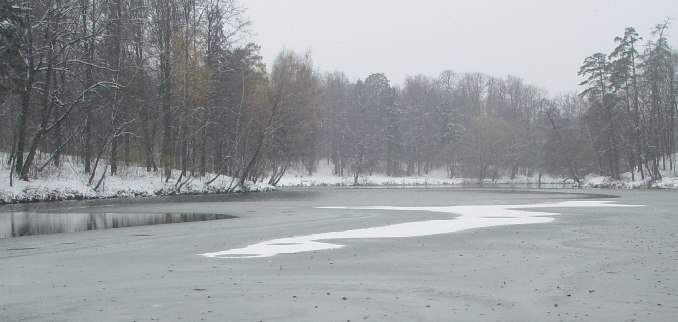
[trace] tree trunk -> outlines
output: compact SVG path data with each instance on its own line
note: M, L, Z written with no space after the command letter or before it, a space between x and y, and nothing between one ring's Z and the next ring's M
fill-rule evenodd
M204 177L206 175L207 169L207 150L206 145L207 147L207 126L204 126L202 132L201 142L200 147L200 166L199 173L200 171L200 176Z
M161 165L164 169L165 174L166 178L166 182L168 181L172 171L172 154L171 152L173 143L171 141L172 137L171 133L172 125L172 121L170 103L168 99L165 99L163 103L163 121L164 127L162 141L162 148Z
M84 143L83 149L84 161L83 159L84 165L84 169L87 174L91 173L92 148L92 133L91 129L92 129L91 125L93 116L91 110L91 106L86 106L85 111L86 115L84 128L83 131L83 137Z
M111 152L110 161L111 176L117 175L117 171L118 167L117 168L118 160L118 137L117 133L114 133L111 144L111 147L110 154ZM117 128L117 123L116 125L114 121L114 128Z
M55 136L55 148L53 157L54 165L59 168L61 159L60 161L62 143L62 132L60 123L56 123L56 127L54 128L55 132L54 134ZM59 116L55 115L55 122L58 117Z
M25 181L28 181L28 173L33 163L38 146L42 141L44 135L48 127L52 104L50 104L49 96L51 92L51 86L53 70L53 54L51 51L48 55L48 63L44 78L43 92L41 100L41 121L38 129L32 138L28 156L26 158L20 172L20 178ZM50 44L52 41L50 38L49 40Z
M263 132L261 133L260 133L256 148L254 153L247 164L241 176L239 183L240 186L244 186L247 177L254 166L256 162L258 156L263 145L264 136Z
M29 71L29 76L25 87L22 92L22 103L21 110L19 114L16 149L15 164L15 171L20 174L22 172L22 168L24 164L24 151L26 142L27 122L29 112L31 91L32 89L34 77L32 71Z

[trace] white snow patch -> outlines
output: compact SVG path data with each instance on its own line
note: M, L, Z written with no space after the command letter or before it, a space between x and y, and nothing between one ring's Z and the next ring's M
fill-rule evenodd
M361 229L356 229L339 232L332 232L276 239L230 250L209 253L197 254L205 257L226 258L242 258L269 257L281 254L288 254L340 248L345 245L321 242L321 240L357 239L374 238L392 238L415 237L451 233L469 229L495 226L546 223L551 222L558 213L539 211L526 211L522 209L590 207L629 207L635 205L625 205L613 204L609 201L565 201L565 202L523 205L496 205L433 207L402 207L384 206L362 207L317 207L321 209L357 209L407 211L425 211L457 214L461 216L448 220L432 220L406 223Z

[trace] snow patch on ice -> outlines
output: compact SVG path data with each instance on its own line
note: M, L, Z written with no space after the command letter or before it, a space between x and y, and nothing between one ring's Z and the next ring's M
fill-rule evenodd
M605 207L629 207L634 205L611 204L611 201L599 201L587 200L585 201L569 201L554 203L523 205L498 205L466 206L432 207L405 207L383 206L361 207L318 207L318 209L354 209L404 211L423 211L458 214L456 218L448 220L433 220L405 223L385 226L291 237L271 240L239 248L223 251L199 254L206 257L225 258L244 258L269 257L281 254L288 254L340 248L345 246L321 241L328 240L377 238L394 238L415 237L451 233L469 229L480 228L495 226L544 223L551 222L558 213L532 210L543 208Z

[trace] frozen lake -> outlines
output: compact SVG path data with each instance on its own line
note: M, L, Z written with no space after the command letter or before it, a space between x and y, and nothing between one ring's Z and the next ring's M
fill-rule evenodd
M578 208L601 207L632 207L641 205L629 205L613 204L612 201L588 200L590 201L571 201L531 204L501 205L450 206L444 207L407 207L385 206L349 207L344 206L336 207L316 207L321 209L404 211L416 212L420 211L441 213L457 215L454 219L417 221L391 225L350 230L338 232L330 232L276 239L240 248L218 252L199 254L206 257L229 258L241 258L268 257L278 255L340 248L344 246L320 241L327 240L354 239L420 237L457 232L469 229L509 225L515 225L545 223L551 222L558 213L554 212L538 211L544 208Z
M247 195L212 196L184 196L173 198L149 198L133 200L120 199L74 202L32 204L6 207L4 212L0 207L0 238L5 238L49 234L82 232L92 230L98 230L164 224L173 224L197 221L232 219L238 217L223 213L223 209L218 209L218 213L205 213L205 203L224 201L253 201L270 199L271 195L249 194ZM285 192L286 198L292 199L297 198L303 199L315 194L313 192ZM195 207L183 207L184 213L176 213L175 208L165 206L166 204L191 204ZM407 190L417 189L436 190L432 189L410 187L401 187L392 189ZM463 188L454 187L446 189L462 192ZM537 185L523 185L522 188L537 187ZM507 186L503 190L515 190L515 187ZM368 188L372 190L385 188ZM149 208L149 204L157 204Z
M359 189L294 189L262 194L109 200L0 207L0 214L88 217L101 226L113 214L152 218L170 215L221 216L233 219L200 221L0 239L0 292L10 295L0 297L0 320L66 321L71 320L266 320L287 321L312 320L506 320L669 320L678 315L678 241L674 191L634 191L435 188Z

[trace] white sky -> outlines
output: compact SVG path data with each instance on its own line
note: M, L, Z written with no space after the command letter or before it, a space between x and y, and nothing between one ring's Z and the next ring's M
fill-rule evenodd
M457 72L481 72L494 76L512 75L523 78L526 83L547 89L551 94L580 90L577 72L584 58L596 52L609 53L615 46L613 38L623 35L625 26L633 26L647 41L652 27L669 17L678 18L678 0L462 0L240 0L253 22L254 41L262 46L262 55L269 66L281 49L285 48L300 52L311 50L315 67L323 71L344 71L352 80L363 79L372 73L383 72L391 81L392 85L403 83L406 77L420 74L435 76L447 69ZM678 47L678 20L674 20L668 40L674 49Z

